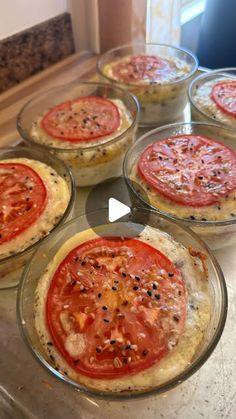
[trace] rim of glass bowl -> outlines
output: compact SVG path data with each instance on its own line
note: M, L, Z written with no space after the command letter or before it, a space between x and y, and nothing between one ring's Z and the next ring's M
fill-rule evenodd
M109 50L103 54L101 56L98 60L97 63L97 69L100 75L106 78L111 82L115 84L122 84L125 86L134 86L137 84L133 83L123 83L109 77L103 73L103 64L102 62L104 58L108 56L112 53L129 47L140 47L144 46L157 47L163 47L172 49L177 51L186 53L189 57L191 57L194 63L193 69L187 75L182 77L177 80L171 81L165 84L176 84L185 80L192 77L193 74L197 71L199 64L199 62L196 56L190 51L188 49L175 47L169 44L153 43L133 43L129 44L121 45L119 46Z
M140 107L139 103L137 99L133 94L118 86L113 86L109 83L105 83L82 81L74 81L63 85L59 85L50 89L41 92L30 99L21 109L17 116L16 122L16 126L19 133L22 138L31 144L35 145L43 149L59 153L61 152L65 153L69 153L74 152L77 150L83 150L88 151L98 149L96 147L103 148L124 138L137 124L139 120ZM74 148L68 148L54 147L44 144L39 143L33 140L26 130L22 127L21 120L22 116L27 109L34 101L39 99L43 96L52 94L54 91L58 91L62 88L73 86L74 85L96 86L103 88L108 88L111 90L118 90L122 94L130 98L133 102L136 109L136 114L133 118L132 114L132 122L130 126L123 132L114 138L103 143L90 146L82 147L79 146ZM60 103L64 102L62 98Z
M169 218L174 221L187 224L190 226L193 225L197 226L198 225L202 227L217 226L224 226L229 225L236 224L236 217L232 219L228 220L220 220L216 221L212 220L207 220L207 221L187 219L178 217L164 211L154 206L147 202L137 193L130 180L128 170L127 168L129 159L133 152L133 149L146 138L151 135L158 133L172 127L176 127L186 125L202 126L213 127L219 128L227 131L232 132L231 130L228 130L224 127L220 127L216 124L203 123L199 122L182 122L178 123L173 123L162 126L149 131L138 139L128 150L125 156L123 163L123 169L124 177L129 187L138 199L143 203L159 213Z
M207 79L211 77L212 75L216 75L227 71L235 71L235 76L232 75L232 79L234 76L236 79L236 67L229 67L227 68L222 68L214 70L209 71L211 70L204 71L204 73L199 75L192 80L189 85L188 88L187 95L188 93L188 99L192 107L200 113L200 114L211 122L215 124L220 125L221 127L229 129L234 131L235 129L229 125L216 119L209 115L199 107L198 107L194 101L192 93L194 88L197 83L203 79Z
M49 235L60 227L71 212L75 199L75 182L71 171L67 165L63 161L59 159L54 155L50 154L50 158L54 159L58 164L61 164L67 175L71 185L71 195L66 209L63 215L55 226L50 230ZM46 235L22 251L19 252L0 259L0 264L4 262L10 261L10 260L21 256L30 252L44 241L48 236ZM32 153L42 153L41 149L36 147L32 150L28 150L27 148L18 146L16 147L6 147L0 148L0 151L22 151L23 154L27 152ZM30 157L25 157L28 158Z
M51 374L70 386L84 394L99 398L110 400L118 400L137 399L165 392L175 387L190 377L203 365L213 352L218 343L224 329L227 316L228 302L228 297L225 279L221 268L217 260L207 245L199 237L199 236L190 229L174 220L170 220L167 216L158 214L156 211L151 210L152 215L157 216L159 220L161 219L183 230L194 239L197 244L201 246L212 264L215 270L219 285L221 297L221 309L218 323L214 330L214 334L207 347L197 359L179 375L160 385L155 388L129 394L125 393L106 392L88 388L64 375L52 367L41 354L41 353L32 346L22 311L22 307L24 303L22 295L27 278L27 274L34 259L37 255L37 248L28 262L24 270L19 286L17 296L17 319L19 328L24 341L28 349L37 361L41 365ZM44 244L52 239L64 229L74 223L78 223L87 214L83 214L63 224L56 232L46 238ZM132 221L132 215L137 214L137 211L150 214L150 210L136 207L125 217L125 222ZM103 208L89 213L95 215L108 210ZM135 217L133 221L135 222Z

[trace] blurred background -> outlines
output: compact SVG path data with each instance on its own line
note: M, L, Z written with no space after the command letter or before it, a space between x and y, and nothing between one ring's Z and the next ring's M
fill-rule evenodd
M32 75L74 53L84 49L99 53L118 45L133 42L151 42L171 44L187 48L197 55L201 66L213 68L236 66L236 57L233 44L236 32L236 0L33 0L11 0L0 2L0 14L1 18L0 33L0 91L3 91Z

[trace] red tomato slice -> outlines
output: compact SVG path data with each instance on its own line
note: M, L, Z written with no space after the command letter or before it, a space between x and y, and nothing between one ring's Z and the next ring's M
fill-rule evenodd
M42 128L51 136L61 140L73 142L88 141L109 135L116 131L120 124L120 115L117 106L110 100L95 96L86 96L59 104L49 111L42 119Z
M144 181L155 189L163 196L179 204L195 207L207 206L218 202L219 198L227 194L236 188L236 153L232 150L224 145L204 136L194 135L181 135L171 137L155 142L146 148L141 155L138 162L138 171Z
M33 169L26 165L19 163L0 163L0 244L1 244L14 238L30 227L38 218L45 208L47 197L47 191L41 179Z
M212 87L211 96L211 97L219 108L224 112L230 115L235 118L236 118L236 80L234 81L230 80L228 81L220 82L216 84Z
M141 81L157 81L161 79L170 73L171 69L170 65L167 60L157 56L145 55L136 55L131 57L129 61L118 63L112 65L112 71L114 76L120 81L124 83L133 83Z
M186 304L187 294L181 274L167 257L155 248L137 239L109 237L90 240L80 245L69 253L59 266L53 276L48 292L46 304L46 315L48 327L54 344L70 366L80 373L95 378L113 378L142 371L157 362L168 353L171 347L176 345L183 331L186 317ZM80 347L79 353L68 351L68 340L72 338L83 342L82 346L77 342L76 348Z

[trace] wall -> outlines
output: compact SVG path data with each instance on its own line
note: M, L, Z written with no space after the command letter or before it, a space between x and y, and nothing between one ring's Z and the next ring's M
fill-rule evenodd
M0 0L0 15L1 19L0 32L0 40L12 35L46 20L58 15L67 11L67 0Z

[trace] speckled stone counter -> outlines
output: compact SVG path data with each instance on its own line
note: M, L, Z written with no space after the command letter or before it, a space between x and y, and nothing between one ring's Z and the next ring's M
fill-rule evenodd
M71 22L70 13L65 13L51 19L1 41L0 42L0 92L4 91L20 82L68 56L74 52L74 47Z

